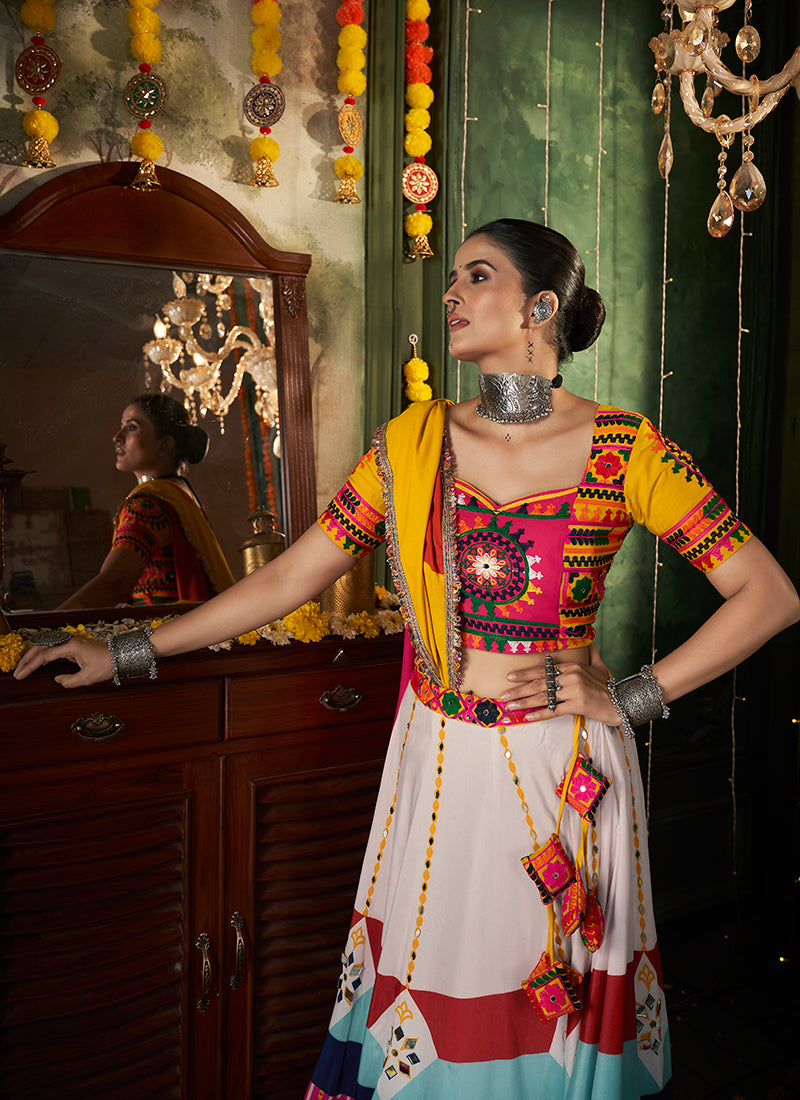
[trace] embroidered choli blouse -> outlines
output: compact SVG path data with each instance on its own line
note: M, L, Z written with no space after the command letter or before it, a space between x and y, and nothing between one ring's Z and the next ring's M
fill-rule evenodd
M456 607L461 646L503 652L546 652L589 645L594 636L594 623L603 595L606 574L633 523L642 524L704 573L719 565L751 537L749 529L735 516L686 453L665 437L644 416L601 404L596 413L591 447L580 485L497 505L474 487L452 476L444 442L441 449L441 504L421 499L417 507L433 514L441 505L443 543L450 543L452 567L458 589ZM375 548L388 534L390 558L403 557L403 532L388 530L387 516L401 528L391 503L392 477L385 476L389 457L381 453L381 434L317 522L330 538L355 558ZM426 538L425 560L430 565L438 555L430 552ZM439 570L446 573L448 553L441 553ZM404 459L413 465L416 456L411 450ZM403 605L405 595L402 582L397 587Z

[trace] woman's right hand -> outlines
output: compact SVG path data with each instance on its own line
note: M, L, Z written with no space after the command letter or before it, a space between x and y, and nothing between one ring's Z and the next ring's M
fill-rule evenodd
M23 679L36 669L53 661L67 659L79 665L79 671L55 676L55 682L66 688L84 687L113 678L113 671L110 655L107 646L103 643L73 637L69 641L59 645L50 647L34 645L24 654L13 673L15 679Z

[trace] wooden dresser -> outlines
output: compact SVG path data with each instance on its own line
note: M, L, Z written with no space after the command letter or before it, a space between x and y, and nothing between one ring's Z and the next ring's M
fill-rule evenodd
M247 1100L251 1097L301 1100L332 1009L346 933L397 695L402 636L365 640L330 639L310 645L243 647L160 662L158 681L67 692L52 682L54 665L21 684L0 673L0 728L4 750L0 810L0 1095L6 1100L157 1100Z

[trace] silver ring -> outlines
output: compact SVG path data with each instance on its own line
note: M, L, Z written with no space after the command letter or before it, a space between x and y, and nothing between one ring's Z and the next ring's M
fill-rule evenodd
M46 647L56 647L69 641L72 636L69 632L62 630L46 630L41 632L34 638L30 641L34 645Z

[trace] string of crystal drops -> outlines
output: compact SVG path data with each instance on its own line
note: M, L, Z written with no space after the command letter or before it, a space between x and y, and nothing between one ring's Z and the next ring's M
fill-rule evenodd
M695 125L716 137L719 143L717 195L707 218L708 233L717 238L724 236L732 226L736 209L749 213L761 206L768 192L764 177L754 162L752 129L771 112L800 75L800 45L782 70L767 79L760 80L754 75L747 77L746 66L758 58L761 48L761 36L752 22L753 0L744 0L743 23L735 38L734 47L743 70L738 77L723 63L721 55L731 38L719 28L719 12L732 7L738 0L683 0L677 5L670 0L663 0L664 31L648 43L655 57L656 82L651 98L651 108L656 115L665 112L665 131L658 157L659 172L667 179L673 162L673 151L669 128L669 113L671 77L677 74L684 111ZM724 90L741 98L741 114L733 118L724 113L714 114L717 99ZM727 187L727 155L737 133L742 133L742 162ZM696 75L705 75L705 87L698 103L694 84ZM680 30L673 28L673 11L676 7L683 25Z

